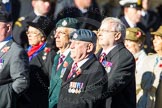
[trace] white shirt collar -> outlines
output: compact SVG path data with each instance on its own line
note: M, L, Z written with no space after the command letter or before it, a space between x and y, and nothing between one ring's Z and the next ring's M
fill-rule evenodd
M115 45L110 48L106 50L103 49L101 53L102 55L102 53L106 53L106 55L114 48L117 46Z
M82 60L77 63L79 69L86 61L87 61L94 55L89 55L88 57ZM74 66L74 63L73 64Z
M128 17L124 16L127 22L131 28L136 27L136 24L134 24L130 21Z
M67 50L65 50L62 54L59 49L59 52L58 50L59 55L63 54L65 57L62 59L65 60L65 59L69 53L70 51L69 47Z

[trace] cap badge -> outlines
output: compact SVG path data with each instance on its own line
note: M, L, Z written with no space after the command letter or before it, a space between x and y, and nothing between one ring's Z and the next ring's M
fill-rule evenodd
M66 26L67 25L67 21L65 19L62 23L63 26Z
M79 36L75 33L74 33L73 38L75 38L75 39Z

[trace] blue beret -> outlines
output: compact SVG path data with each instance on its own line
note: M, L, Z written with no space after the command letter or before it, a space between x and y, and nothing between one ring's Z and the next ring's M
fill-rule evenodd
M71 40L76 40L83 41L87 42L96 43L97 39L97 37L95 33L89 30L85 29L79 29L79 30L72 32L70 35Z
M78 29L80 24L78 20L76 18L72 18L68 17L66 18L61 19L56 23L56 27L66 27L71 28Z

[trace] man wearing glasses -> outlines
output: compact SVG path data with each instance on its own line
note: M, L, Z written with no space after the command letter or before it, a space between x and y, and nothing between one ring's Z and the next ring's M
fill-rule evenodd
M126 30L125 26L120 20L116 18L108 17L109 18L105 18L102 22L98 33L99 37L99 43L101 46L102 47L97 54L98 59L102 64L107 72L108 76L108 89L106 93L107 99L108 97L106 104L106 108L136 108L136 101L135 82L135 61L133 56L126 48L123 43L125 38Z
M72 62L72 60L70 56L71 52L70 54L70 33L71 33L76 30L79 26L78 27L79 21L77 19L73 18L72 18L66 17L68 18L64 18L58 21L56 25L55 35L54 37L56 41L56 47L60 50L57 53L57 54L54 59L54 63L52 69L52 73L50 83L49 100L49 108L57 108L58 98L60 91L62 80L62 78L68 65Z

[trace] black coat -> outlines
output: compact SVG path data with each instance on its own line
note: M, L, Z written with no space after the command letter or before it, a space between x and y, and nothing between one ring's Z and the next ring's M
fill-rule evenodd
M71 68L71 63L67 68L67 70L66 70L64 75L60 93L58 105L57 107L60 108L105 108L106 98L105 100L104 93L107 89L107 75L105 71L103 66L98 62L96 57L93 54L93 57L86 62L80 67L82 71L81 70L81 74L77 75L74 77L70 79L66 80ZM69 91L71 83L75 83L80 84L78 83L83 83L83 85L81 89L81 93L75 94L77 93L70 93Z
M43 49L39 54L32 58L33 59L29 62L30 64L30 70L31 68L30 77L30 85L28 89L24 94L22 97L23 102L22 102L25 107L26 108L48 108L48 95L49 89L48 91L50 77L52 69L53 60L56 53L52 50L45 55L45 53ZM23 106L22 108L24 108Z
M136 108L136 93L135 76L135 61L133 56L125 47L123 43L120 43L114 48L106 55L105 60L112 63L112 66L109 72L107 70L108 74L108 86L107 97L106 108ZM102 49L98 52L97 57L99 58L100 55L102 51Z

